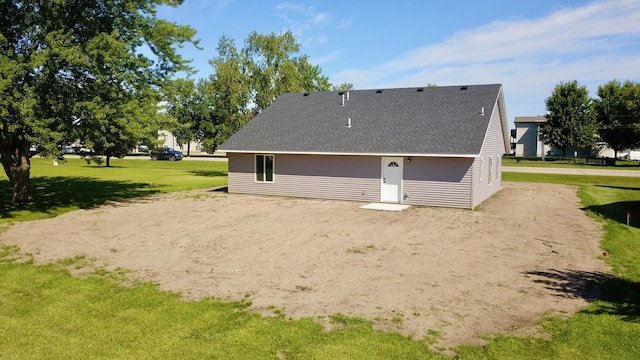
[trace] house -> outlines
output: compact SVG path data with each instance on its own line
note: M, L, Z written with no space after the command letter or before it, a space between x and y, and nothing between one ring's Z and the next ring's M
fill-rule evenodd
M562 150L549 145L540 140L539 133L540 127L547 122L546 116L518 116L514 118L515 128L515 156L532 157L542 157L546 156L563 157ZM588 157L614 157L614 151L608 147L602 142L597 142L595 146L591 146L583 148L570 148L565 152L565 156L570 157L576 156L581 158Z
M186 155L188 152L190 155L195 154L206 154L207 150L201 143L196 141L192 141L189 143L180 145L173 133L167 130L158 130L158 140L162 141L161 147L166 148L170 148L181 151Z
M228 189L230 193L242 193L405 204L465 208L474 208L501 188L501 158L509 149L509 137L502 85L481 85L359 90L343 92L286 93L220 146L220 151L227 151L229 163Z
M527 116L523 117L515 117L514 121L516 129L515 130L515 156L534 157L541 157L545 154L543 149L544 145L539 139L539 127L547 121L546 117L542 116Z

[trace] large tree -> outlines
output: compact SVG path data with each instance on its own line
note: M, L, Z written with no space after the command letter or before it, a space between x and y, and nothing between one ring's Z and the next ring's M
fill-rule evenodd
M300 51L300 45L289 30L279 35L272 33L267 35L259 34L254 30L245 41L245 46L243 50L244 73L250 78L254 105L253 109L254 115L267 107L281 95L285 92L314 91L325 91L330 89L331 85L326 77L321 74L320 66L309 64L307 55L295 56Z
M178 6L183 0L0 0L0 160L12 186L12 202L27 202L33 200L29 182L30 167L29 150L33 144L44 153L55 154L59 146L72 141L78 136L82 136L81 140L91 143L109 156L148 135L143 129L153 125L157 95L167 80L178 71L189 70L188 65L177 52L177 46L193 41L195 30L156 18L157 5Z
M355 88L353 84L351 83L344 82L339 85L332 85L331 88L332 91L346 91L355 90Z
M251 105L253 100L252 96L255 92L252 88L252 82L248 72L248 60L241 51L238 51L233 40L225 35L219 41L217 50L219 55L209 61L214 71L210 77L208 83L204 84L203 90L208 94L207 98L211 100L211 105L214 110L212 122L221 127L217 137L208 139L208 146L216 147L240 129L252 118Z
M546 114L547 122L540 127L541 135L542 139L548 144L562 150L564 158L568 148L575 147L584 147L593 145L596 132L596 126L594 112L592 109L592 101L589 97L587 88L576 81L569 82L562 82L555 86L551 96L546 99L547 116Z
M617 159L618 151L635 148L640 146L640 83L636 83L628 80L623 83L617 80L613 80L598 87L598 99L594 100L596 114L599 125L598 132L600 139L608 144L615 152L615 156Z
M169 128L175 137L178 144L181 145L188 144L187 153L190 154L190 141L200 142L208 150L215 151L216 145L214 140L217 139L222 131L222 126L214 116L215 110L213 97L216 95L211 88L211 83L206 79L202 79L196 82L188 79L180 79L173 81L174 85L169 93L168 100L168 114L177 121Z
M201 113L208 108L210 117L203 120L199 127L203 136L201 141L207 148L215 150L219 145L241 128L257 114L285 92L314 91L327 91L331 86L327 77L322 75L320 67L309 63L307 55L298 55L300 47L291 32L285 32L279 35L273 33L264 35L253 32L248 36L242 49L237 49L234 40L225 35L220 38L217 49L218 55L209 61L214 71L207 80L199 83L196 93L200 100L207 107L200 107Z

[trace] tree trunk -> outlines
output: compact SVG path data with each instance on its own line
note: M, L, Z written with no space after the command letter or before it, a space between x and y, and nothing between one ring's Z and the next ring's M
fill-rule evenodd
M191 156L190 155L190 146L191 142L190 140L187 144L187 157Z
M29 151L30 143L25 137L23 132L17 131L12 134L12 140L10 144L2 148L2 152L0 156L4 170L10 181L12 189L12 203L25 203L35 201L31 192L30 181L30 164Z
M106 155L106 167L110 167L110 160L111 156L110 155Z

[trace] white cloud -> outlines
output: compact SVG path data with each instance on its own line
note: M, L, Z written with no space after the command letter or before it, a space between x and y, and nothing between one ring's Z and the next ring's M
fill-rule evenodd
M338 29L344 29L349 28L355 23L356 19L356 17L354 16L352 16L348 18L341 19L338 24Z
M598 85L612 78L640 80L640 0L612 0L593 2L583 7L559 9L545 17L534 19L511 19L493 22L484 26L456 33L444 42L417 48L369 69L350 69L331 76L332 82L353 82L358 89L368 88L423 85L434 82L440 85L484 83L504 83L505 93L520 96L529 95L542 101L558 82L575 79L589 87L593 93Z
M314 43L326 43L328 40L328 36L324 31L332 21L332 16L330 13L317 11L313 6L308 6L300 4L288 2L284 2L275 6L275 11L274 15L284 20L288 24L287 26L304 45L310 45Z
M342 49L338 50L334 50L329 53L322 56L318 57L317 56L311 57L310 61L314 64L318 65L322 65L330 62L339 58L345 51Z

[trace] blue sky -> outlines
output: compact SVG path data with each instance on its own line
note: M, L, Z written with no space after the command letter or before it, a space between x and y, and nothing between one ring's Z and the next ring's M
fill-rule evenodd
M160 8L157 16L197 29L202 52L189 45L181 50L183 57L193 59L192 65L199 71L195 78L206 77L213 71L207 61L216 56L217 43L223 33L234 39L239 49L251 31L265 34L291 30L302 45L301 53L309 56L311 64L319 65L332 84L350 82L357 89L424 86L428 83L447 85L503 83L508 117L541 115L545 113L544 100L560 81L577 80L589 88L591 96L595 96L597 86L613 79L640 81L640 0L605 0L597 1L555 0L517 1L509 0L475 1L459 0L387 1L383 2L359 1L186 0L179 8Z

